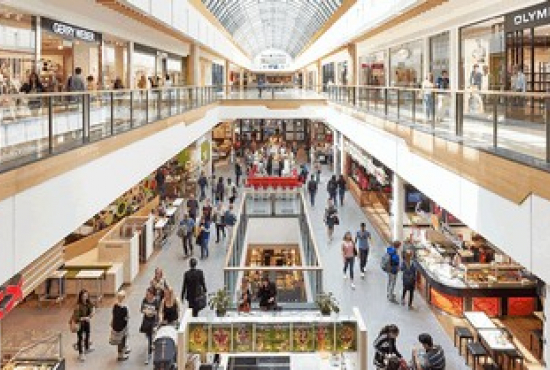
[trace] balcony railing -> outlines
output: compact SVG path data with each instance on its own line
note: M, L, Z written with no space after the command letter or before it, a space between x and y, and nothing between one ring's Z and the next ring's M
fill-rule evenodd
M526 93L467 90L452 90L399 88L389 88L369 86L324 86L322 89L330 101L381 117L437 136L496 154L517 161L546 170L550 169L550 93Z

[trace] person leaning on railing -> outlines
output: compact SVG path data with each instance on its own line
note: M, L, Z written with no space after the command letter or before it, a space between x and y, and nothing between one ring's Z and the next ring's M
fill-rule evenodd
M27 94L34 94L43 93L45 89L44 88L36 72L32 72L29 76L28 81L20 88L20 92ZM30 98L28 101L28 108L32 110L41 108L41 98Z

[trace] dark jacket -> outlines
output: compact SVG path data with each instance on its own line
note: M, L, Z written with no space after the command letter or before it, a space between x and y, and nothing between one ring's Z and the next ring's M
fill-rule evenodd
M386 334L380 334L374 342L375 355L374 356L374 364L379 367L384 367L384 359L390 355L394 355L400 358L403 356L399 352L396 347L396 342L395 338L391 338Z
M338 189L340 193L344 193L347 189L346 190L347 186L346 181L343 179L338 179L337 182Z
M415 261L411 261L410 265L407 266L406 262L404 260L401 265L402 276L403 282L403 286L407 288L410 288L415 286L416 278L416 266L414 262Z
M331 178L327 184L327 192L331 195L335 195L337 191L338 187L337 181L333 181Z
M113 306L112 315L113 315L112 320L112 329L117 332L122 332L127 327L128 321L128 309L126 306L122 306L117 303Z
M257 298L258 298L260 302L259 303L260 307L266 308L269 309L274 307L276 303L277 289L274 283L270 281L267 287L261 286L257 293ZM271 297L275 298L275 302L271 303L269 301Z
M207 292L203 271L199 269L193 268L185 272L181 296L182 300L187 299L191 308L194 305L198 296L202 294Z

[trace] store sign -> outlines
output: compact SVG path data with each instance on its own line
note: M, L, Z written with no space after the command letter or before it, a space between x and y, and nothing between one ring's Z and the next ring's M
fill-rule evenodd
M540 4L511 13L507 14L505 17L505 29L507 32L525 29L543 25L547 25L550 24L550 5L547 1Z
M76 39L81 40L87 42L95 42L101 40L101 35L89 30L88 30L75 26L60 22L45 18L41 18L41 23L43 28L60 36L67 39Z
M372 159L359 148L353 144L346 140L344 143L344 150L356 161L365 168L367 172L375 177L379 184L383 186L388 184L387 174L385 172L383 168L378 167L373 163Z
M5 284L0 287L0 320L2 320L15 306L18 302L22 301L23 297L22 288L23 283L23 279L21 274L17 274L12 278Z

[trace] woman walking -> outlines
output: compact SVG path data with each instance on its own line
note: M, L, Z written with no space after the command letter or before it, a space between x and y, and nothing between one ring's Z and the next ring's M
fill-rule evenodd
M342 254L344 262L344 266L343 271L345 280L347 277L346 273L349 267L349 272L351 284L352 289L355 289L355 285L353 281L354 277L354 262L356 254L357 253L355 244L353 240L351 232L347 231L345 234L342 245Z
M71 320L71 325L76 326L77 338L77 347L79 354L79 361L84 362L85 360L85 353L91 352L90 345L90 340L91 326L90 321L95 313L95 308L89 297L89 293L85 288L79 292L76 309L75 307Z
M164 297L160 305L159 318L161 325L172 325L177 326L179 322L180 314L180 304L178 300L175 296L172 288L167 287L164 293Z
M157 297L159 301L163 299L164 291L168 285L165 278L164 277L163 270L159 267L158 266L155 270L153 279L152 279L150 284L153 289L154 289L156 297Z
M128 307L123 302L126 296L124 290L117 293L117 301L114 305L112 310L111 333L111 344L116 345L118 352L118 361L123 361L128 359L128 354L130 351L127 346L129 314Z
M216 243L220 243L220 235L223 235L223 239L224 237L225 239L226 235L224 220L224 215L225 211L223 205L223 203L219 203L216 207L213 212L212 220L215 224L216 228Z
M145 364L148 365L151 360L152 356L153 346L153 333L155 328L158 324L158 320L160 303L156 296L154 288L151 287L147 289L145 297L142 302L141 307L141 312L143 315L142 323L140 328L140 332L146 335L148 343Z
M338 219L336 207L334 205L333 201L329 198L327 207L325 210L324 220L327 227L327 235L329 240L329 244L333 240L334 226L338 223Z
M408 306L409 310L413 308L412 304L414 296L414 292L416 279L416 267L411 257L413 252L409 249L405 254L404 260L402 263L401 267L403 282L403 287L402 298L401 302L404 306L405 302L406 293L409 292Z
M374 356L374 364L377 369L386 369L390 357L397 357L401 359L402 357L396 346L396 339L399 334L399 330L397 326L393 324L383 327L378 336L374 342L375 355Z

